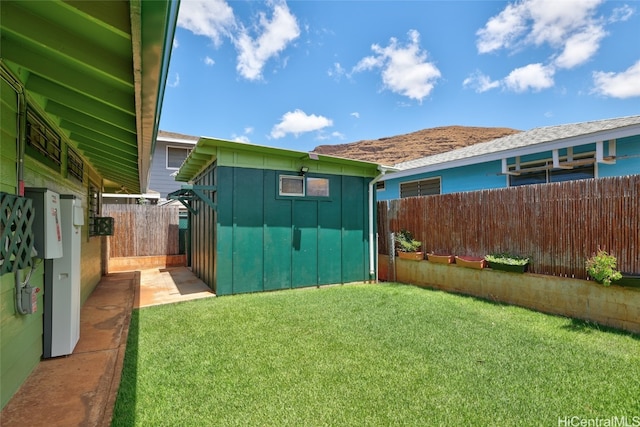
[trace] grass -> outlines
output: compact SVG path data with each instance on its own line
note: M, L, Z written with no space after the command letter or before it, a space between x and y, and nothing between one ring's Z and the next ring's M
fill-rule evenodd
M386 284L345 286L233 296L145 308L133 313L122 379L114 413L113 426L211 426L258 425L262 426L373 425L558 425L559 420L574 416L583 419L627 417L629 422L640 419L640 336L602 329L591 324L466 297L404 285Z

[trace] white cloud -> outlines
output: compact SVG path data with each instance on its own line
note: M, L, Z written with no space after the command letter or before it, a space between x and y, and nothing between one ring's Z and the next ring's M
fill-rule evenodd
M233 134L232 137L232 141L246 143L250 143L250 139L249 138L247 135L241 135Z
M249 127L244 128L243 133L244 134L239 135L234 133L233 135L232 133L232 140L234 141L246 143L250 143L250 139L249 135L253 134L254 128L249 126Z
M593 92L606 96L616 98L623 98L640 97L640 60L626 70L620 73L607 72L597 71L593 73L594 84L595 86Z
M173 44L173 49L175 49L179 48L179 43L178 39L174 37Z
M268 19L264 13L259 14L259 24L255 29L258 33L255 39L250 36L249 31L243 27L235 40L236 47L239 51L237 69L242 76L250 80L257 80L261 78L264 65L271 58L277 55L286 48L289 43L299 37L300 31L296 18L289 10L285 3L274 5L272 20Z
M188 30L197 35L202 35L207 37L213 41L216 46L221 45L223 36L229 36L230 32L235 26L235 19L232 8L223 0L190 0L181 2L177 25Z
M285 113L282 117L280 123L276 124L272 129L270 136L275 139L279 139L289 134L293 134L297 136L302 133L320 130L333 124L332 120L325 117L312 114L308 115L301 110L298 109L294 111Z
M209 66L211 66L215 64L215 61L211 58L208 56L206 56L204 60L204 63Z
M344 69L340 63L336 62L331 69L328 70L327 73L329 77L333 77L336 80L340 80L341 77L346 74L346 70Z
M600 48L602 41L608 34L604 26L608 23L627 20L635 11L627 5L615 8L608 19L597 15L599 7L605 0L521 0L507 6L497 15L489 19L483 28L477 31L477 47L479 53L489 53L504 49L511 51L520 51L528 47L539 47L544 45L550 48L551 52L546 61L527 65L514 69L508 76L498 81L493 81L478 72L465 80L463 85L474 87L478 93L499 86L517 92L538 91L555 86L554 75L558 69L571 69L584 64L596 55Z
M408 32L409 41L405 46L399 45L397 38L391 38L388 46L384 47L374 44L371 48L376 55L363 58L354 68L352 72L359 72L382 67L382 80L385 88L402 95L421 102L433 90L436 80L441 77L441 73L433 63L427 61L427 52L422 50L419 45L420 34L415 29Z
M360 117L360 116L359 112L351 112L353 113L349 114L357 119L361 118Z
M611 16L608 21L612 23L620 21L626 21L631 18L631 17L635 12L635 10L626 4L622 6L614 9Z
M463 81L463 86L473 88L478 93L482 93L492 89L500 87L500 81L492 81L490 77L486 75L479 71L477 71L468 77Z
M516 92L524 92L529 90L538 91L551 87L555 84L553 78L555 71L552 67L544 66L541 62L514 69L504 80L506 87Z
M597 7L604 0L526 0L523 4L526 9L531 21L531 32L528 37L536 45L547 43L553 46L562 46L565 40L574 34L584 32L584 27L596 26L595 15Z
M596 53L600 46L600 42L606 34L603 28L599 26L590 26L583 32L574 34L567 39L565 43L563 52L555 59L554 64L561 68L572 68L581 64L589 60Z
M478 38L477 45L479 53L488 53L498 49L511 47L516 41L526 30L526 8L521 4L512 5L508 4L504 10L497 15L493 17L486 23L485 27L477 31Z
M178 73L175 74L175 80L174 78L173 82L167 83L168 86L173 88L179 86L180 81L180 77Z

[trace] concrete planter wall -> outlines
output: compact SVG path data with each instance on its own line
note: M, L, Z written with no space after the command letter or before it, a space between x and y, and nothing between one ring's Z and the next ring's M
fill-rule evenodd
M108 261L108 273L127 271L146 269L186 266L186 255L182 254L180 255L167 255L149 256L127 257L111 257Z
M425 261L416 262L395 258L395 280L389 269L389 256L379 255L379 280L393 280L397 282L425 286L442 290L476 296L487 299L530 308L538 311L586 320L640 334L640 289L623 287L614 285L606 287L592 281L536 274L518 274L489 269L477 270L461 267L454 264L442 264Z

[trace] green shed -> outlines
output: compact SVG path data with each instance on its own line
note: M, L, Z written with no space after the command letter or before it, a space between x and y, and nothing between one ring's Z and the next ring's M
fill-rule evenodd
M189 211L191 268L217 295L221 295L374 280L376 276L375 219L375 183L388 169L375 163L217 139L201 138L178 172L176 180L190 183L168 196L181 201Z

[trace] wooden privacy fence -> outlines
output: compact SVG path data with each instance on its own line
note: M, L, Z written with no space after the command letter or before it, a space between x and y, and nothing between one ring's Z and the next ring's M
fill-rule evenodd
M114 234L110 237L109 248L109 256L113 258L118 257L129 257L179 254L179 208L175 206L137 205L103 205L103 216L114 217Z
M593 179L432 196L416 197L378 202L379 253L389 255L389 234L404 229L411 231L416 239L422 241L424 251L446 254L476 256L497 252L507 252L531 257L529 272L586 279L585 262L599 247L617 256L620 271L640 273L640 174L623 177Z

